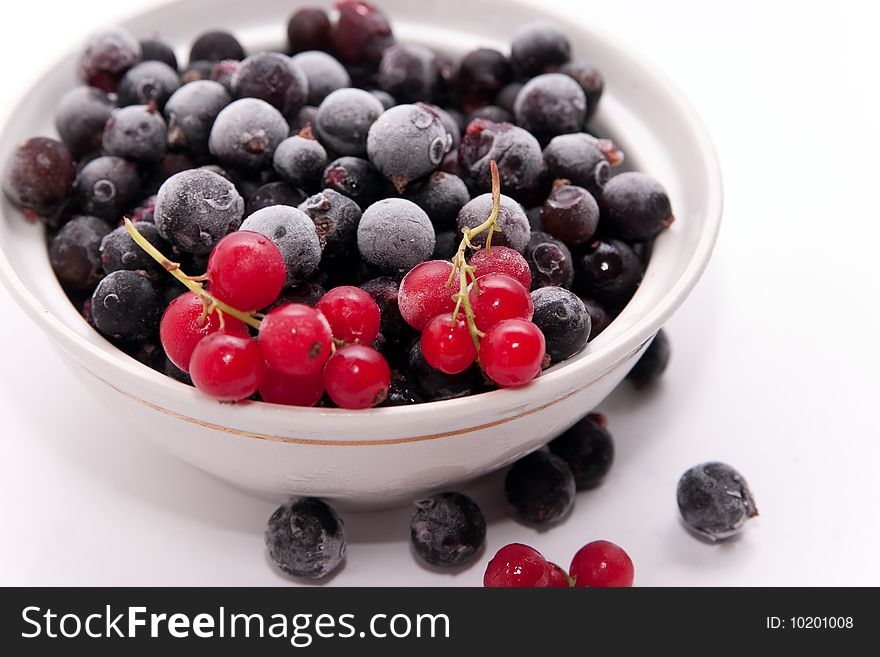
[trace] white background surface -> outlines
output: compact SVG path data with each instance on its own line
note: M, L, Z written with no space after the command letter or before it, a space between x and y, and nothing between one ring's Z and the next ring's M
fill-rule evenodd
M640 1L543 1L572 11L620 38L667 72L698 108L718 146L726 192L725 216L717 251L702 282L668 327L675 354L663 383L647 394L636 394L625 384L602 405L617 443L617 461L606 483L598 490L579 494L573 515L562 525L540 533L508 518L498 474L466 490L482 505L489 523L487 550L472 567L450 574L425 570L408 553L408 510L344 515L349 539L348 562L330 585L480 585L485 564L498 548L511 541L528 542L565 567L581 544L601 537L621 544L634 559L637 585L880 585L878 502L880 367L880 288L877 264L880 218L877 190L878 108L876 15L868 15L867 3ZM235 491L134 437L124 418L108 415L76 384L49 343L0 293L0 585L283 585L292 583L270 568L263 551L262 530L275 505ZM155 0L56 2L18 3L0 22L1 100L93 31ZM711 547L692 539L679 525L674 497L676 479L687 467L706 460L723 460L739 468L751 484L761 514L739 540Z

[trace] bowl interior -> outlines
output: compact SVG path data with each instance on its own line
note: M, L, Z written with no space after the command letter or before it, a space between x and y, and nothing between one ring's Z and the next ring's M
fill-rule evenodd
M697 117L665 77L633 58L602 34L568 18L560 17L574 48L573 58L595 64L606 77L606 90L594 123L598 131L613 138L625 150L627 166L653 175L667 187L677 222L657 239L643 282L634 298L613 323L580 354L544 373L539 380L520 391L502 390L484 394L485 407L503 413L557 394L574 381L598 377L637 348L661 327L697 281L705 266L717 233L721 207L720 177L712 148ZM218 420L242 426L260 426L268 416L278 421L310 424L330 415L354 429L366 417L412 418L434 407L451 413L468 412L473 398L352 413L337 409L296 409L259 403L218 406L193 389L154 372L118 350L88 326L60 288L50 268L42 226L27 223L4 197L0 211L0 276L25 310L76 360L115 380L118 376L137 381L144 395L174 400ZM505 51L515 28L530 20L547 17L547 12L534 6L499 0L447 0L442 3L415 3L404 0L383 0L380 4L390 16L399 40L421 42L456 57L480 45ZM183 0L145 12L125 23L138 37L156 34L176 47L181 61L186 62L188 46L200 29L218 27L235 32L250 51L285 44L285 19L298 3L281 7L273 0L227 1ZM8 110L0 143L0 155L4 160L19 141L34 135L54 136L53 111L59 95L78 83L73 55L52 68L23 95L18 105ZM205 26L204 16L211 16L212 26Z

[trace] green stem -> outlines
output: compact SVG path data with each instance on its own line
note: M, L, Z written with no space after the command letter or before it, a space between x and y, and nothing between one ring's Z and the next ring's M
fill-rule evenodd
M125 218L124 223L127 231L135 242L167 271L202 300L208 313L216 310L222 322L222 313L228 314L257 329L260 329L260 321L253 314L244 312L230 306L212 295L198 282L184 273L180 268L179 264L172 261L165 256L140 234L129 219Z
M480 294L474 273L475 268L468 264L465 256L467 248L472 247L472 239L488 230L485 247L488 252L491 248L491 239L494 232L500 232L501 228L497 223L497 219L500 209L500 179L496 163L493 159L490 163L493 205L489 216L483 223L474 228L462 228L463 236L456 253L452 259L453 268L447 281L447 287L451 287L457 273L459 277L459 291L452 296L456 303L452 316L454 323L460 310L464 310L466 322L475 347L479 353L480 339L484 334L476 327L473 310L468 296L468 277L470 277L475 293Z

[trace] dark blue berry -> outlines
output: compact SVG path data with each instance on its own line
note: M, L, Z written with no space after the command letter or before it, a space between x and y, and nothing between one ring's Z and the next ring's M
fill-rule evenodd
M412 405L421 401L414 389L407 375L397 370L392 370L389 388L386 399L379 405L383 407ZM382 345L380 345L380 351L382 351Z
M200 35L193 44L189 56L189 61L205 60L211 62L229 59L242 60L245 56L244 50L239 42L232 34L222 31L211 31Z
M313 498L293 499L277 509L270 517L265 534L265 539L269 557L276 566L286 573L299 577L317 579L325 577L337 569L345 558L346 544L343 522L336 512L323 501Z
M553 179L567 179L573 184L585 188L597 197L608 180L611 166L607 157L596 138L586 133L574 133L554 137L544 149L543 156L548 172Z
M378 81L380 88L389 93L402 104L433 99L438 77L436 54L427 47L414 44L398 43L385 50L380 61Z
M122 270L142 271L155 280L159 280L168 274L163 267L133 241L125 226L119 226L105 236L100 244L100 261L105 273ZM133 224L134 228L149 242L161 252L167 254L170 250L170 245L161 237L155 224L147 222L138 222Z
M253 170L267 168L271 163L275 148L289 135L289 126L279 111L271 105L257 98L242 98L231 103L219 112L212 127L209 138L209 150L221 164Z
M669 198L663 186L653 178L645 174L637 172L626 172L613 177L603 188L600 202L602 213L603 229L613 236L627 241L640 242L649 240L671 224L674 219Z
M383 52L395 42L390 23L386 15L372 4L358 0L344 0L336 4L339 14L337 21L331 30L331 40L334 50L343 62L350 66L355 65L374 70L381 59Z
M532 289L548 286L570 287L574 279L574 265L571 252L562 242L543 232L535 231L531 235L527 245L523 251L523 255L529 264L532 277Z
M513 77L512 67L508 59L501 53L496 50L485 48L480 48L465 55L459 65L457 80L458 88L464 109L471 111L485 105L491 104L503 87L509 83Z
M599 207L594 197L583 187L567 184L563 181L557 181L544 204L541 219L544 230L570 247L586 243L593 237L599 222Z
M318 137L322 144L333 152L343 155L362 156L366 154L368 134L373 124L384 111L382 104L374 95L360 89L346 88L331 92L321 103L316 114L314 126Z
M7 160L3 182L3 188L7 198L31 220L39 218L51 224L59 224L70 205L76 174L76 167L70 152L64 144L56 140L40 137L34 137L18 145Z
M490 161L495 160L498 167L502 191L506 194L516 197L535 188L544 168L540 145L534 137L525 130L509 123L497 123L477 118L468 125L458 149L458 162L464 180L474 192L491 192Z
M297 208L284 205L278 205L263 208L248 216L242 224L240 229L259 233L269 238L280 250L286 266L286 287L301 283L311 277L318 268L321 257L321 245L313 222L307 215Z
M439 171L426 178L412 183L406 189L405 198L415 203L427 213L435 229L454 228L456 224L456 219L461 209L471 199L466 184L457 176Z
M317 106L333 91L351 86L351 80L349 74L339 61L327 53L315 50L298 53L291 58L291 62L303 72L308 82L308 104Z
M579 83L585 95L587 103L587 109L586 120L589 121L596 111L604 89L604 79L600 71L594 67L579 63L566 63L558 71L569 76Z
M677 492L677 502L682 517L687 527L699 536L711 541L720 541L731 537L740 532L747 520L759 514L754 499L745 480L740 473L728 465L716 461L695 466L683 474L678 483Z
M200 80L186 84L175 92L165 105L164 113L168 126L168 145L170 149L183 151L195 155L208 153L208 141L211 129L217 116L232 100L230 95L224 87L217 82L209 80Z
M554 364L563 361L584 349L591 333L590 317L581 299L567 289L553 286L545 286L532 291L531 296L534 309L532 320L544 335L546 343L546 353Z
M596 241L588 247L579 261L578 276L578 283L582 293L603 303L609 308L620 308L629 301L641 281L643 270L642 264L632 248L620 240Z
M671 348L668 337L664 330L660 329L649 346L626 377L632 381L637 388L644 388L655 382L665 371L670 360Z
M517 125L529 131L542 143L546 143L556 135L579 132L583 127L586 115L586 98L579 84L566 74L550 73L537 76L525 84L515 100L514 113Z
M306 196L304 191L285 182L275 181L260 186L251 192L247 199L245 216L249 216L255 212L264 208L278 205L282 205L295 207L305 200Z
M357 246L362 258L368 263L387 273L403 274L416 265L429 259L435 247L435 233L430 220L426 213L413 202L397 198L387 198L372 204L364 211L357 229Z
M441 567L450 567L462 565L472 560L484 545L486 533L486 522L481 510L472 499L462 494L449 492L437 494L431 497L420 500L415 503L416 509L410 521L410 538L415 553L428 564Z
M155 103L159 110L163 109L168 99L181 85L177 71L166 64L158 61L145 61L128 70L120 81L117 91L119 106L136 105L144 105Z
M593 488L600 484L611 468L614 456L614 448L612 436L605 426L605 417L598 414L590 414L548 444L550 451L564 460L570 468L574 476L577 490L583 490Z
M535 525L547 525L558 521L568 514L573 506L576 489L575 479L569 466L563 459L547 451L542 450L532 453L518 460L508 472L505 481L505 491L506 497L518 518L527 523Z
M529 242L531 231L527 217L521 205L505 194L501 194L499 211L496 221L502 231L493 233L491 245L506 246L522 253ZM459 231L464 228L475 228L486 221L490 216L493 205L492 194L486 193L474 198L462 207L457 218L457 227ZM487 234L485 231L472 239L471 243L475 246L484 246Z
M103 149L106 154L121 157L134 162L147 163L157 163L164 157L166 149L167 127L162 115L153 107L145 105L130 105L113 111L105 126L103 137Z
M119 81L126 71L140 62L142 55L140 43L127 30L120 28L110 28L91 35L87 41L80 57L80 74L87 84L107 92L115 91Z
M122 270L109 274L99 282L92 296L91 309L92 322L101 333L114 338L129 341L142 340L154 334L158 328L159 321L163 308L163 301L161 292L151 279L141 272Z
M514 65L521 74L527 77L531 77L557 69L563 64L569 61L571 48L568 39L557 25L548 21L535 21L521 27L514 35L511 44L511 59Z
M166 180L159 189L154 214L155 222L160 234L178 249L186 253L203 254L209 253L217 242L229 232L239 227L244 210L244 202L230 181L213 172L202 169L193 169L176 174Z
M62 140L75 157L81 157L101 150L104 127L115 106L106 93L94 87L78 86L63 95L56 110L55 117L55 125Z
M484 385L482 376L479 369L475 364L462 373L451 375L441 372L430 365L423 356L419 339L415 340L410 350L407 363L413 386L420 397L426 401L433 401L464 397L478 392Z
M95 217L82 216L75 217L65 224L52 239L49 246L49 259L54 273L65 290L89 292L94 288L104 275L101 265L100 248L101 240L112 230L108 223Z
M441 163L445 154L451 149L452 139L439 116L432 107L423 103L411 105L398 105L385 111L370 127L367 142L367 150L370 160L379 172L392 182L398 192L402 192L409 182L435 171Z
M294 135L281 142L275 151L273 158L273 167L278 175L293 186L311 190L320 184L321 178L327 163L327 153L323 146L313 138Z
M233 95L238 98L257 98L268 103L280 111L286 116L294 116L299 109L307 103L309 96L308 80L305 74L288 56L274 52L260 52L248 57L241 62L234 74L231 82Z
M327 189L306 199L298 206L314 223L316 231L323 248L323 259L350 255L356 246L358 226L362 215L360 207L351 199L331 189Z
M175 54L172 48L167 44L159 40L153 39L140 40L142 55L142 61L156 61L161 62L170 67L173 71L177 72L178 68L178 62Z
M137 169L134 164L122 158L113 156L101 156L91 161L83 167L76 179L76 190L80 207L84 213L101 218L114 223L120 220L124 212L128 210L141 194L141 182Z
M362 158L347 156L336 159L327 166L323 173L322 182L323 187L331 189L347 196L356 202L362 209L367 207L376 201L386 196L386 181L370 162Z
M315 50L328 50L330 46L330 33L331 25L329 17L323 9L315 8L302 8L295 12L290 19L287 26L288 45L290 53L296 53Z

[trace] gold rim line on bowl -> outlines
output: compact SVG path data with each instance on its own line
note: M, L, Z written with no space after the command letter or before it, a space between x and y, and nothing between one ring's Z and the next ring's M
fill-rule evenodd
M539 412L562 402L599 383L613 371L613 367L609 368L598 377L590 382L553 400L511 416L490 422L453 431L394 439L380 440L323 440L280 436L242 430L197 419L150 402L115 386L80 364L83 370L108 387L136 403L174 418L205 428L241 437L273 442L319 446L338 446L349 447L394 445L430 441L467 434L502 425ZM631 357L645 346L647 340L631 353L625 356L623 360Z

